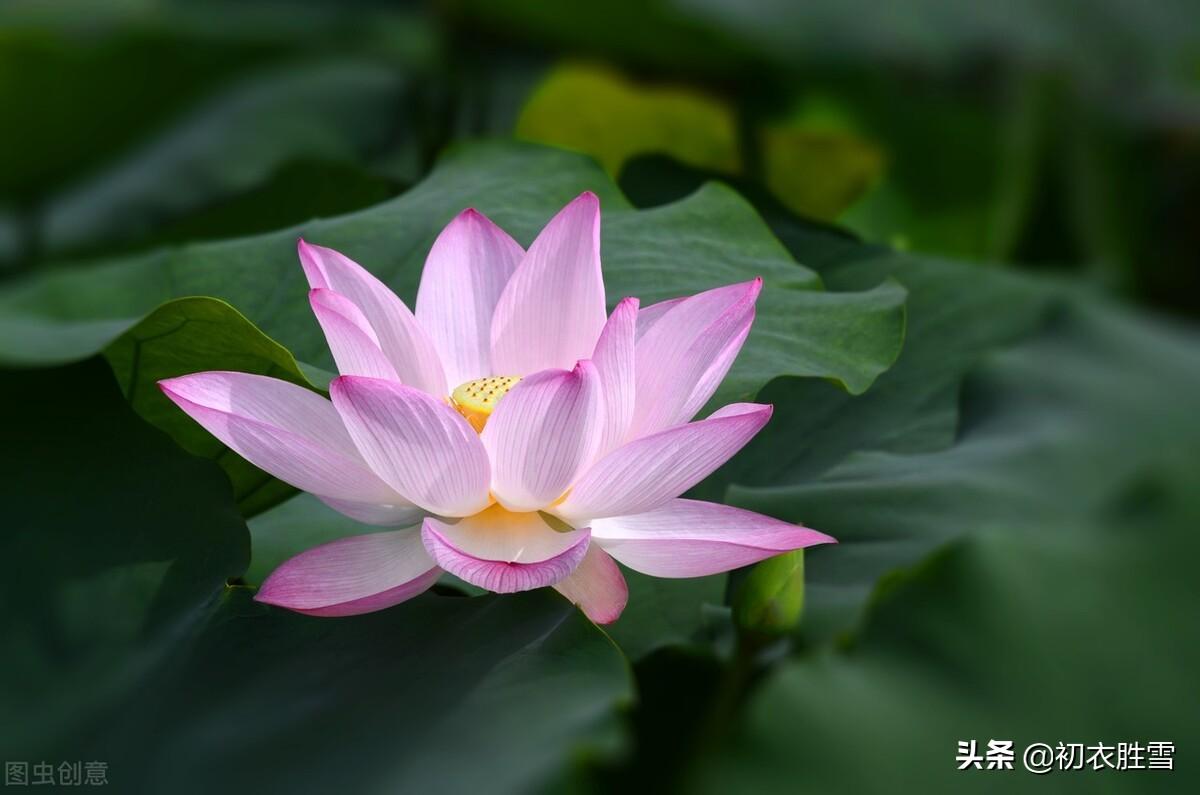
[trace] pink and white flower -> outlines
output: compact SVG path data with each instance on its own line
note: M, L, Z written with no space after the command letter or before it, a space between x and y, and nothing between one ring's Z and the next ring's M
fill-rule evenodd
M344 538L307 551L285 562L262 584L257 600L317 616L344 616L387 608L427 590L444 570L483 589L504 593L552 586L601 624L617 619L627 600L626 582L616 562L654 577L693 577L727 571L790 550L834 540L819 532L732 507L679 497L723 464L767 424L772 407L753 403L730 404L699 420L692 420L717 389L750 331L761 280L731 285L640 309L636 298L624 298L607 317L601 268L599 200L584 192L552 219L527 251L475 209L462 212L440 234L427 257L414 313L378 279L342 254L300 240L299 257L311 288L309 299L341 373L329 387L330 399L282 380L236 372L204 372L161 381L163 393L221 441L260 468L363 523L404 528Z

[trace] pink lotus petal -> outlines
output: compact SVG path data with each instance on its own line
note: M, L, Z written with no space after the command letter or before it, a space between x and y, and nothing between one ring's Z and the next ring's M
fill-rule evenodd
M641 307L638 313L635 336L635 342L640 342L644 335L672 308L690 296L684 296L676 298L665 300L646 307Z
M597 458L606 454L624 441L632 416L635 398L634 388L635 360L634 336L638 320L638 299L626 297L617 305L601 333L592 357L600 380L603 406L603 424L599 443L593 455Z
M311 289L309 296L314 313L323 330L339 371L343 375L358 375L400 381L399 376L380 348L378 339L369 323L355 304L340 294L328 289Z
M637 344L636 404L628 438L636 438L689 421L708 401L730 368L749 332L754 318L754 305L761 288L761 278L711 290L687 298L673 305L646 331Z
M590 468L574 486L565 500L551 511L575 526L583 526L596 518L640 513L654 509L683 493L719 467L745 445L769 420L773 408L767 405L740 403L724 407L703 420L678 426L628 443L610 453Z
M594 543L589 545L586 556L576 569L566 578L552 586L580 609L596 624L608 624L618 620L628 600L628 586L619 568L609 555Z
M342 375L331 383L330 392L333 402L357 448L373 471L410 501L431 513L446 516L465 516L487 507L490 470L486 452L478 436L465 419L447 404L419 390L386 380Z
M388 504L356 502L317 495L320 500L331 508L362 523L377 526L400 527L413 526L420 523L427 513L420 508L410 504Z
M345 616L371 612L390 607L422 593L436 582L440 572L426 552L416 527L403 530L347 537L308 550L286 561L267 578L255 597L257 601L316 616Z
M332 404L322 396L296 385L268 377L243 373L212 371L159 381L160 390L198 423L249 462L293 486L345 505L359 504L361 510L393 512L394 518L411 517L412 504L373 473L357 450Z
M422 536L428 553L441 567L467 582L497 593L508 593L552 585L564 579L574 571L586 554L590 534L587 529L564 532L555 531L536 513L510 513L496 505L487 511L452 524L430 517L423 523Z
M513 511L531 511L541 509L559 498L590 459L598 439L602 418L599 376L591 362L582 361L572 371L546 370L524 378L497 404L480 437L492 464L491 490L498 502Z
M298 247L300 259L311 288L316 289L326 288L341 294L357 306L375 333L381 348L403 383L440 397L449 394L442 366L433 343L404 303L382 282L359 265L338 252L299 240Z
M652 511L639 514L593 520L592 528L594 542L623 564L639 572L658 577L698 577L726 571L753 563L781 553L813 545L837 542L832 537L811 529L741 509L702 501L676 499Z
M491 322L496 305L505 286L526 253L510 236L475 209L467 209L451 221L436 239L425 263L417 298L415 315L422 328L427 331L440 356L450 387L494 374L491 365Z
M600 214L598 198L586 191L562 209L546 226L531 246L501 295L492 320L491 335L492 363L495 375L525 375L545 369L571 369L577 361L590 356L606 320L605 295L600 265Z

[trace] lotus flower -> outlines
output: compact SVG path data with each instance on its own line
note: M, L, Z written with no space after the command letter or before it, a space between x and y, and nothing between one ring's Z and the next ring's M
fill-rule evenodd
M378 279L342 254L300 240L299 257L311 288L309 300L340 371L326 397L282 380L236 372L202 372L159 382L164 393L203 427L256 466L366 524L404 528L348 537L311 549L285 562L267 578L255 598L262 602L317 616L344 616L387 608L423 592L445 571L480 588L503 593L553 586L599 624L616 620L627 602L627 584L615 560L634 570L658 577L693 577L731 570L785 551L834 540L816 531L732 507L679 498L743 447L769 421L771 406L736 402L693 422L731 366L751 328L761 283L758 279L640 308L636 298L626 298L607 316L600 259L598 199L585 192L554 216L527 251L479 212L469 209L454 218L436 240L425 263L414 313Z

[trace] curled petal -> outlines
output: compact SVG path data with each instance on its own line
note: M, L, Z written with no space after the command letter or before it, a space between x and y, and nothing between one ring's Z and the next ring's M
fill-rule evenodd
M546 370L525 378L501 400L483 430L481 439L492 463L492 491L498 501L512 511L530 511L540 509L557 500L574 480L582 466L589 460L598 440L601 401L599 380L594 365L583 360L572 371Z
M570 575L585 557L590 533L586 529L560 532L550 527L538 513L511 513L496 505L487 511L452 524L430 517L423 524L422 535L427 551L438 565L468 583L499 593L517 592L555 584Z
M399 377L391 363L383 353L373 329L355 304L341 294L322 288L310 290L309 299L315 315L323 331L341 375L358 375L399 381Z
M618 619L628 600L628 586L619 568L610 556L596 544L592 542L581 564L569 576L552 586L581 609L596 624L610 624Z
M363 511L374 511L377 517L390 512L394 518L411 517L412 503L374 474L357 450L333 405L322 396L296 385L268 377L236 372L213 371L189 375L158 382L163 393L218 439L253 464L289 484L325 499L334 507L356 505Z
M381 349L395 370L401 382L440 397L449 393L440 360L432 342L403 301L378 279L359 265L338 252L299 240L298 247L300 259L311 288L332 290L344 296L358 308L377 338Z
M360 377L342 376L331 382L330 392L333 404L342 418L351 438L372 470L411 502L431 513L444 516L465 516L483 509L489 503L488 486L490 471L486 453L477 435L464 418L445 403L419 390L390 381Z
M492 363L495 374L524 375L546 369L571 369L577 361L590 356L606 320L605 296L600 263L600 214L598 198L586 191L557 213L535 240L501 294L492 319L491 336Z
M636 438L689 421L711 397L730 368L749 333L754 317L754 304L761 290L761 278L707 291L674 303L651 325L637 343L636 402L628 438Z
M553 512L575 526L581 526L596 518L640 513L654 509L683 493L719 467L745 445L768 421L773 408L766 405L744 403L727 405L704 420L682 425L630 442L608 454L586 471L562 503L553 508Z
M316 616L345 616L371 612L392 606L422 593L435 583L441 573L426 552L416 527L403 530L368 534L340 539L308 550L286 561L268 577L255 597L257 601Z
M593 520L592 528L594 542L631 569L653 576L674 578L704 576L748 565L781 553L813 545L837 542L832 537L811 529L741 509L702 501L677 499L646 513Z
M502 291L524 255L524 250L506 233L475 209L467 209L452 220L436 239L426 260L417 297L415 316L422 328L429 334L445 368L448 385L453 386L493 374L491 363L491 320Z

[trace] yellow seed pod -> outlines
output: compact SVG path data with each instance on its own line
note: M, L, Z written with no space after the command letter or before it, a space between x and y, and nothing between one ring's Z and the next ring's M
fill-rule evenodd
M451 400L454 406L478 432L482 431L488 418L501 398L506 394L521 380L519 376L492 376L467 382L454 389L451 396Z

